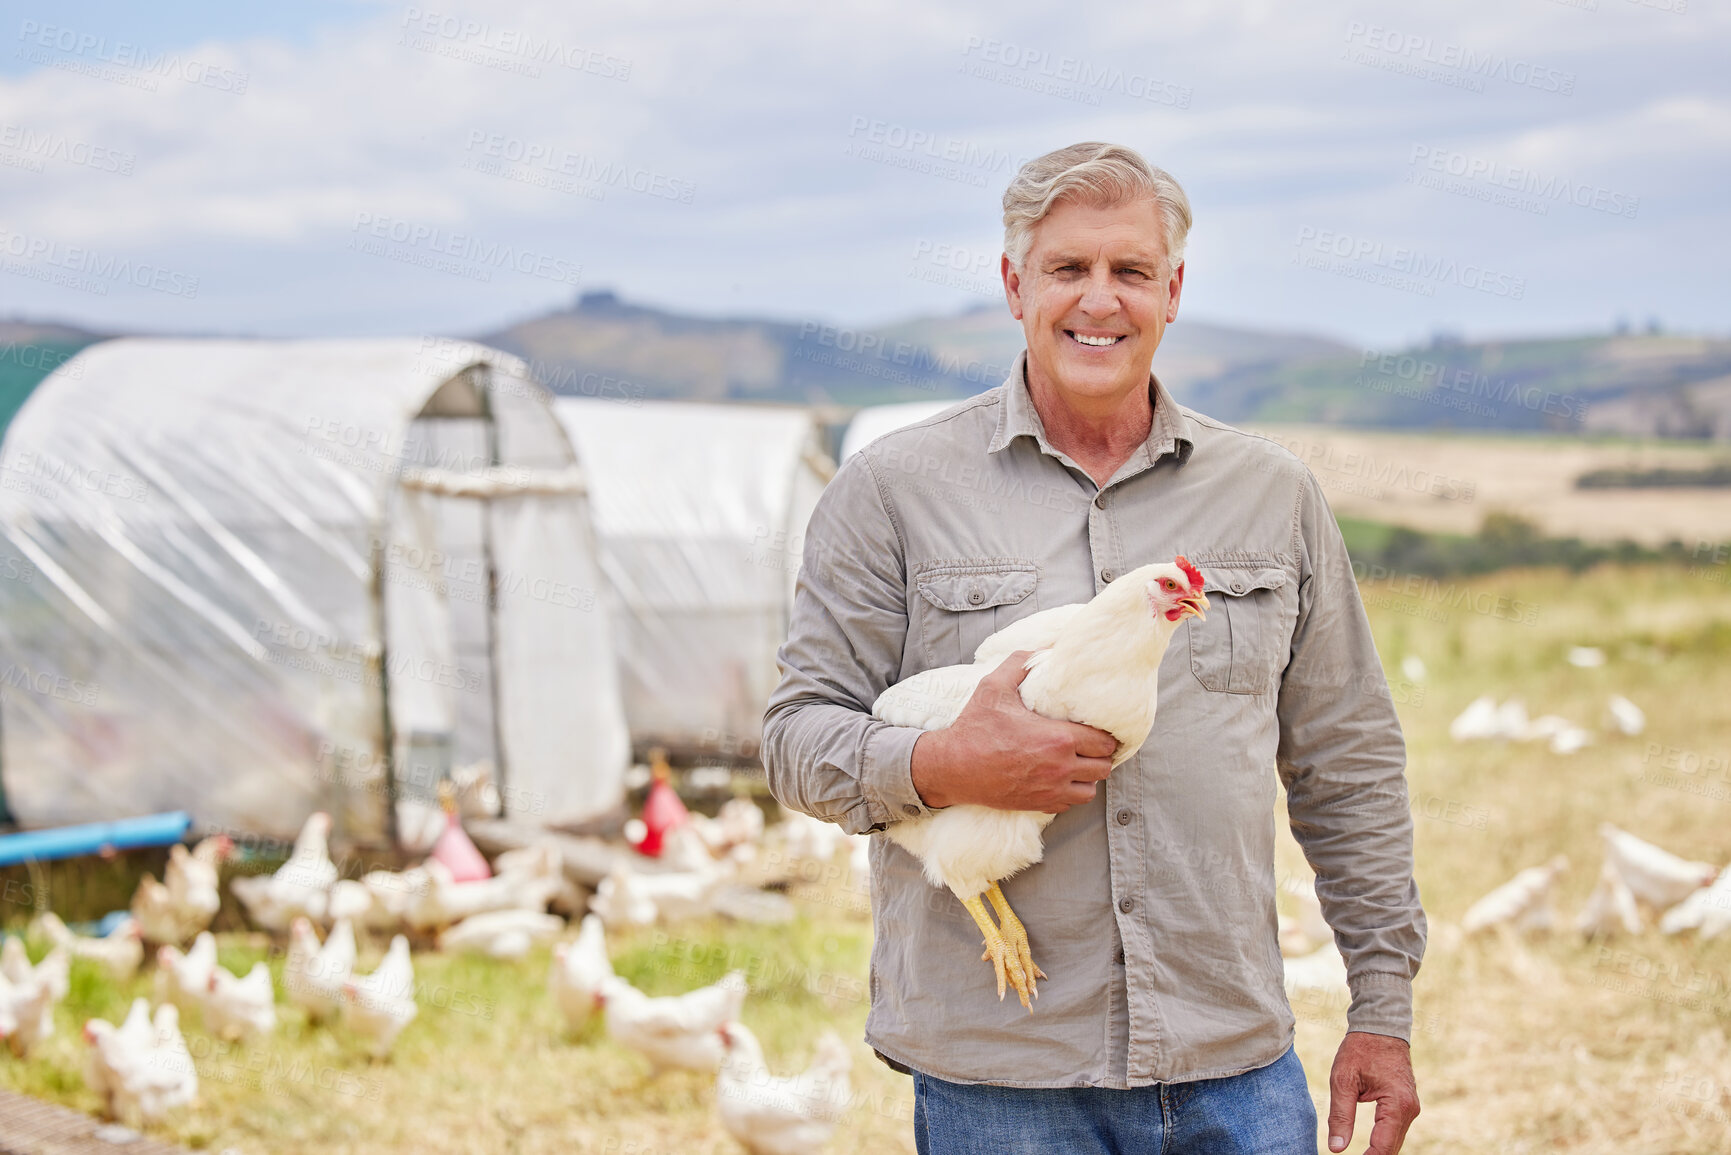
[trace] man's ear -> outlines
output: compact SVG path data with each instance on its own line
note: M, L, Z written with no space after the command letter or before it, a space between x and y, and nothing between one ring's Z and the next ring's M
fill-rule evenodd
M1169 300L1166 321L1167 325L1176 321L1183 284L1184 274L1186 265L1181 262L1173 272L1169 282Z
M1021 277L1018 271L1014 269L1007 254L1001 257L1001 274L1010 311L1015 319L1022 320L1024 312L1021 297Z

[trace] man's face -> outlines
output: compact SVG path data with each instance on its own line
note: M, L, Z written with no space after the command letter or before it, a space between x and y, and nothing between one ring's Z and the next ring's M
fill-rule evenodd
M1182 267L1166 276L1164 229L1159 210L1150 200L1098 207L1064 198L1034 227L1032 244L1019 272L1004 257L1002 271L1010 309L1025 329L1030 380L1047 383L1075 399L1121 397L1146 386L1151 362L1167 324L1176 319L1182 283Z

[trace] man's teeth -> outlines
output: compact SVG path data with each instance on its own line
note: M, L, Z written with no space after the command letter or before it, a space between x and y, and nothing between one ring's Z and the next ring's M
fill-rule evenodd
M1091 346L1109 346L1121 340L1123 336L1112 336L1092 337L1073 332L1069 332L1070 336L1080 343Z

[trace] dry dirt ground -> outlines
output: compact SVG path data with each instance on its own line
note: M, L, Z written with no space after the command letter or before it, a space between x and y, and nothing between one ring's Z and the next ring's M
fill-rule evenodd
M1352 431L1319 427L1274 425L1254 427L1294 451L1316 474L1334 511L1339 515L1404 525L1429 532L1476 533L1487 511L1512 511L1537 522L1548 535L1606 541L1626 538L1652 546L1676 539L1693 548L1699 541L1731 542L1731 488L1576 489L1574 479L1591 470L1608 468L1695 469L1731 461L1726 447L1677 442L1643 443L1573 438L1463 436Z

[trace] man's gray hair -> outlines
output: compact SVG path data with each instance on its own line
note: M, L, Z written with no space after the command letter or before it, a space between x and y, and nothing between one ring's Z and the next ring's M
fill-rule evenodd
M1004 247L1013 267L1020 269L1031 246L1034 227L1061 198L1069 197L1092 206L1111 206L1130 201L1152 201L1164 219L1168 277L1182 263L1187 235L1192 222L1191 206L1182 187L1165 171L1148 163L1139 153L1127 147L1099 142L1083 142L1050 152L1023 164L1003 195Z

